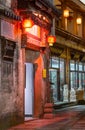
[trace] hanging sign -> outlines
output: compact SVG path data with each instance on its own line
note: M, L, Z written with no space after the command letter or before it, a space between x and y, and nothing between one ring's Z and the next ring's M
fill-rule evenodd
M1 20L0 23L1 21L1 34L0 35L5 37L6 38L10 39L15 40L15 38L14 31L15 31L14 28L15 30L14 26L15 28L14 24L11 23L5 20Z
M40 26L34 25L32 28L29 28L29 32L26 33L25 34L22 34L22 47L27 47L30 48L30 47L33 48L35 45L36 47L45 47L46 46L46 35L48 34L48 31L46 29L41 28ZM23 40L23 38L25 39ZM24 42L23 42L24 41Z

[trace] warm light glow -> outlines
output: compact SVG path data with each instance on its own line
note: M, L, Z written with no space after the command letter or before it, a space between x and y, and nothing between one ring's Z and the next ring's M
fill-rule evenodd
M53 43L49 43L49 46L53 46Z
M43 15L39 14L39 18L43 17L41 16Z
M23 28L31 28L34 24L33 20L30 18L28 19L24 19L22 23Z
M76 24L81 24L82 20L80 17L78 18L77 18L76 22L78 23Z
M53 46L53 43L57 42L56 41L56 37L51 35L52 36L48 36L47 39L48 44L49 42L49 46Z
M25 33L26 33L30 32L30 28L26 28L24 29Z
M65 18L69 17L69 10L65 9L64 12L64 16Z
M44 20L47 18L43 17L43 21Z

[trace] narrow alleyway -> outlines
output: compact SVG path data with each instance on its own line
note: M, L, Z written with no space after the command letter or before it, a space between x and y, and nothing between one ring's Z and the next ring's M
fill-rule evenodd
M23 123L25 124L21 124L16 126L9 129L7 130L85 130L85 105L77 105L79 106L74 106L66 108L64 108L60 110L56 110L55 113L55 117L52 119L38 119L30 121L27 121Z

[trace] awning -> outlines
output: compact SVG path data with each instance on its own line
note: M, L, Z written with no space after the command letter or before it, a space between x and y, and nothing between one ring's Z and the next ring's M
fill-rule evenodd
M4 16L9 18L13 20L20 21L21 19L21 17L13 12L14 11L11 11L7 9L0 9L0 15L4 15Z
M57 19L59 19L59 18L61 15L61 11L56 8L56 6L54 6L52 2L49 0L25 0L27 1L23 0L18 0L18 7L16 7L20 10L25 11L27 10L28 11L43 12L44 16L46 13L46 16L47 14L50 19L54 17Z
M51 55L59 56L64 52L64 48L60 47L50 47Z

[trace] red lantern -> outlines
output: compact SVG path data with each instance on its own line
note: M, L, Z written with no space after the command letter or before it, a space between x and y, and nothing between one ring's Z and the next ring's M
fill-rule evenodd
M33 20L30 18L28 19L24 19L22 22L23 29L24 28L31 28L34 24Z
M57 42L56 41L56 36L53 36L51 35L47 37L47 41L49 44L49 46L53 46L53 43Z

